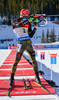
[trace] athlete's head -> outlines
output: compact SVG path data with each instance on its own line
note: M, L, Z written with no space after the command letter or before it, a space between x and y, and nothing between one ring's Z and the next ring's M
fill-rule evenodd
M20 17L29 17L30 12L29 11L28 9L22 9L20 12Z

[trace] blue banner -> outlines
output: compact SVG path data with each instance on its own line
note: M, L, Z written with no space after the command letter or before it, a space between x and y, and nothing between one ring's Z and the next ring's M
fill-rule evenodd
M8 49L8 47L0 47L0 49Z
M56 57L51 57L51 64L56 64Z
M59 48L59 45L45 45L45 48Z

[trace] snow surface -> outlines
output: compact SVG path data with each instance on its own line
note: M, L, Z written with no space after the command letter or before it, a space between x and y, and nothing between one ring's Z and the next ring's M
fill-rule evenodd
M38 53L38 57L36 57L37 62L38 64L38 68L40 71L41 67L41 63L42 65L42 72L43 70L45 74L43 75L45 76L41 76L44 78L48 80L52 79L51 78L51 68L50 57L49 53L57 53L57 64L53 64L52 67L52 78L53 80L56 84L57 85L59 86L59 49L48 49L44 50L42 49L37 51ZM33 96L22 96L24 97L20 96L17 96L13 97L15 96L9 97L0 97L0 100L10 100L8 99L13 100L17 100L15 99L20 100L50 100L48 99L53 100L59 100L59 99L55 99L58 98L57 96L58 95L59 96L59 88L53 88L55 89L57 93L57 95L49 95L45 96L46 95L40 96L34 96L34 99ZM10 42L5 42L1 44L0 42L0 46L9 46L9 44L13 45L13 44L17 45L16 37L13 32L12 27L13 26L8 26L6 25L2 27L0 24L0 39L12 38L15 40ZM31 39L33 44L35 43L38 44L41 42L41 38L36 38L37 35L38 36L42 36L42 31L43 29L46 36L47 28L49 28L49 33L51 31L51 27L52 29L54 25L55 31L55 33L58 37L59 31L59 25L55 24L50 21L48 21L48 24L46 26L42 27L38 27L38 28L35 35L34 34L35 37L34 37ZM8 50L4 49L5 50L1 49L0 50L0 67L2 65L4 61L11 51L12 50L6 49ZM40 52L45 52L45 60L42 60L41 62L40 57ZM58 42L57 44L59 44Z

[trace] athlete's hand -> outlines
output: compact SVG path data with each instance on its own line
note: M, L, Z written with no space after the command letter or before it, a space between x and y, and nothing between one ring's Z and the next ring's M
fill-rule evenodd
M38 26L38 23L36 22L34 22L35 28L39 27Z
M35 26L36 29L38 26Z
M34 22L34 25L37 26L37 22Z

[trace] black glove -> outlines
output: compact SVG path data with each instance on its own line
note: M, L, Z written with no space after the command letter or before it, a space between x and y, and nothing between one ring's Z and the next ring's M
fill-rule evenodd
M34 21L34 25L37 26L38 26L36 21L35 23Z

